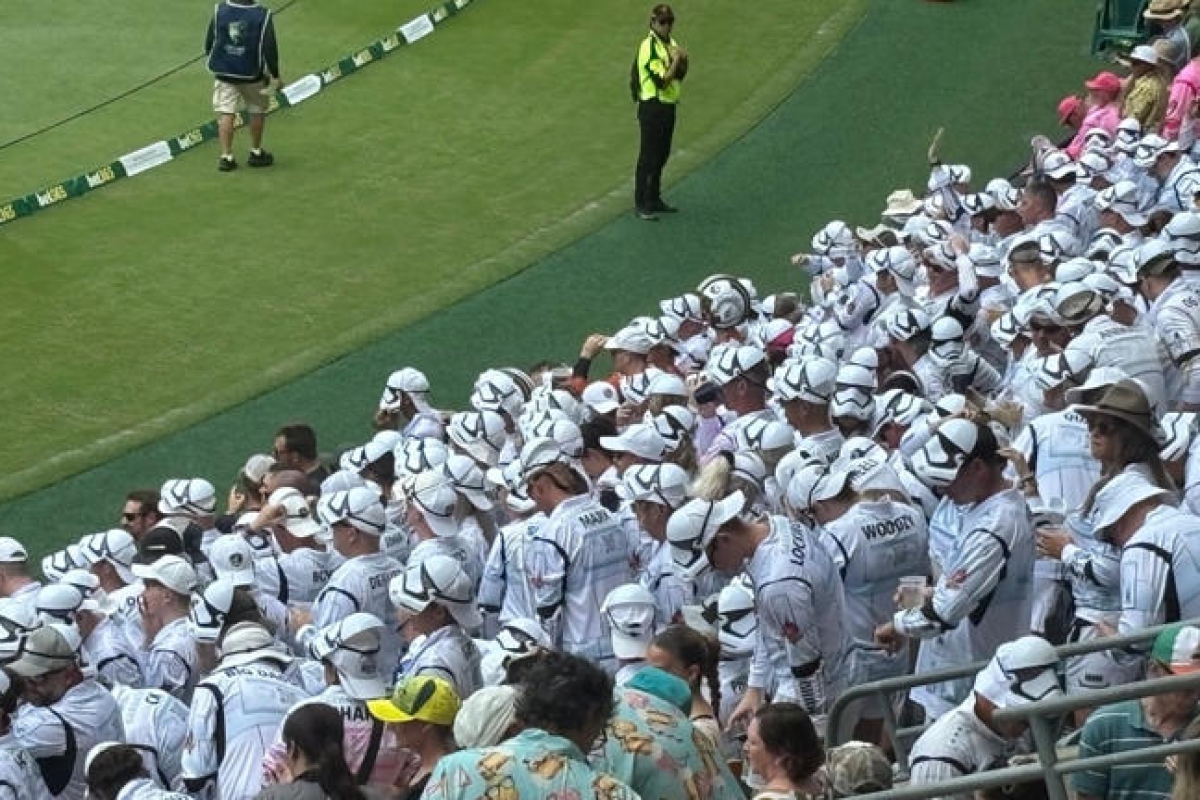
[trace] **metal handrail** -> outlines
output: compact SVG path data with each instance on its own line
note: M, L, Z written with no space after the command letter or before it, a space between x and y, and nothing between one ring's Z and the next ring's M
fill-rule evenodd
M910 785L888 790L855 796L855 800L925 800L929 798L968 794L980 789L1008 786L1045 780L1049 789L1056 781L1061 783L1062 775L1080 771L1140 763L1157 763L1169 756L1200 752L1200 738L1164 744L1125 752L1059 762L1053 765L1023 764L940 781L936 784L917 786Z
M876 698L882 707L884 725L896 759L902 770L906 770L908 759L907 740L920 734L926 726L901 728L891 703L891 695L917 687L975 675L987 665L987 659L972 663L929 672L886 679L853 687L841 693L832 706L827 718L826 737L829 746L844 744L852 738L854 720L846 718L846 713L851 704L866 698ZM1144 629L1134 633L1101 638L1059 646L1055 649L1061 659L1113 649L1126 649L1152 641L1164 629L1180 624L1200 625L1200 618L1178 623L1173 623ZM1095 692L1087 692L1089 702L1081 704L1081 708L1094 706Z

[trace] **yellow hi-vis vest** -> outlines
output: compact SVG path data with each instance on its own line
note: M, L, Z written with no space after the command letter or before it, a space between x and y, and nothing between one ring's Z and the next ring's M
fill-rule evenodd
M643 101L657 98L662 103L674 104L678 102L680 91L680 81L676 78L659 87L662 77L667 71L671 57L671 51L677 44L673 38L666 44L652 31L640 44L637 59L640 92L639 99Z

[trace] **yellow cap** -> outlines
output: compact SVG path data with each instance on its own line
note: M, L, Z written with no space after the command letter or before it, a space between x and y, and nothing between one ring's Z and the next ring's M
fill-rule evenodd
M461 703L453 687L443 678L425 675L417 675L402 680L395 687L390 697L368 701L368 707L372 715L382 721L396 723L420 721L447 727L452 726Z

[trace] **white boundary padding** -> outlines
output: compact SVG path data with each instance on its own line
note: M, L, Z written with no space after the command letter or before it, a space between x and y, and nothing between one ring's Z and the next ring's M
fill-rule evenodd
M399 28L399 31L408 44L412 44L428 35L434 31L434 25L428 14L422 14Z
M309 74L288 85L282 89L282 93L287 99L290 105L295 106L317 94L322 89L322 82L319 76L315 74Z
M125 170L127 176L131 177L166 163L173 159L170 148L166 141L158 141L120 157L119 160Z

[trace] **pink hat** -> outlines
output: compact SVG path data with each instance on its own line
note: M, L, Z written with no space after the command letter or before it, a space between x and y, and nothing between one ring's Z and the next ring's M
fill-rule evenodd
M1059 103L1057 108L1060 124L1066 124L1070 116L1076 112L1082 104L1081 100L1078 96L1070 95L1062 99Z
M1114 93L1120 92L1122 85L1120 77L1113 73L1108 71L1102 71L1089 81L1085 82L1085 87L1090 90Z

